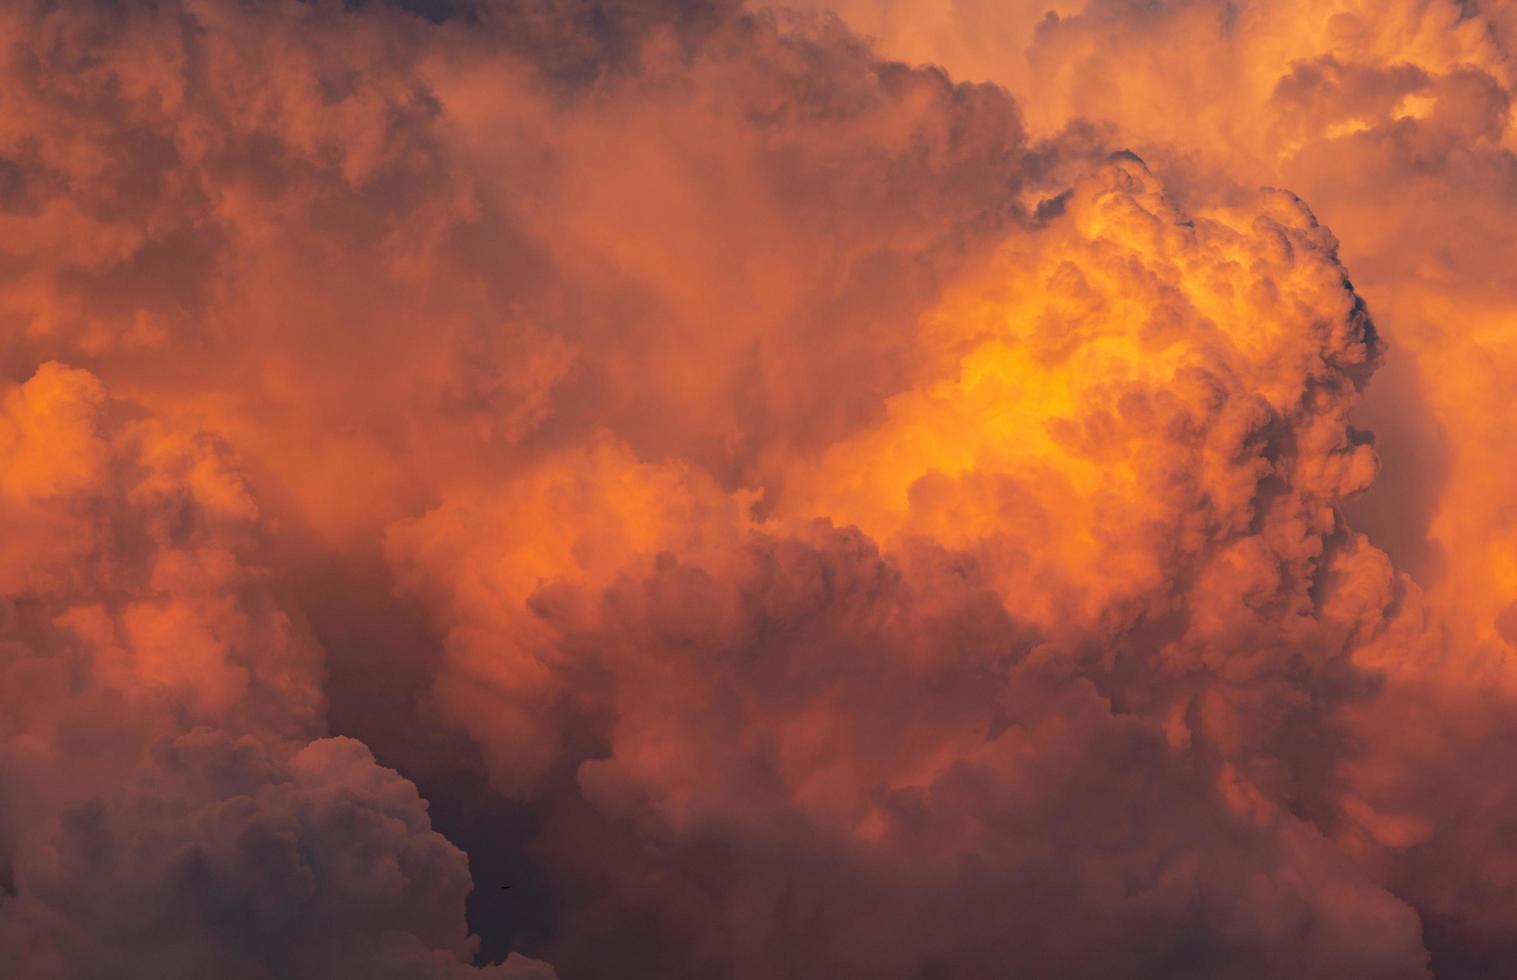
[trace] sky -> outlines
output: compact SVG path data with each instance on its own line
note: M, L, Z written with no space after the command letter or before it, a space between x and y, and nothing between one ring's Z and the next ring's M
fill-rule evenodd
M836 980L1496 979L1517 975L1517 188L1517 2L1482 0L21 0L0 6L0 957L15 980Z

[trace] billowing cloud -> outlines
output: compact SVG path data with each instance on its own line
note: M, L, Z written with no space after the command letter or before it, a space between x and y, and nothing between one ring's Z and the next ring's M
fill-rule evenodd
M1452 3L953 5L854 0L802 12L713 3L77 2L17 4L0 14L0 372L0 954L25 976L434 977L1411 977L1493 975L1514 949L1512 722L1509 488L1495 452L1508 425L1511 15Z
M27 979L109 976L335 977L340 976L463 977L475 945L462 919L470 880L464 855L432 829L416 788L351 739L321 739L320 652L280 605L277 586L260 560L269 536L257 505L224 444L206 434L178 433L112 399L94 375L49 361L23 384L6 389L0 419L0 488L7 542L0 564L0 706L4 895L0 899L0 939L11 975ZM486 973L526 976L519 961Z
M1002 82L1021 95L1032 135L1084 128L1138 149L1175 195L1193 208L1232 203L1258 183L1290 188L1307 199L1342 241L1341 254L1386 339L1386 362L1355 418L1376 431L1383 472L1371 490L1346 506L1347 517L1416 581L1384 579L1373 638L1354 658L1384 673L1390 691L1356 716L1359 789L1346 796L1339 831L1349 848L1371 839L1402 892L1426 907L1425 928L1437 968L1451 976L1509 973L1514 962L1508 915L1511 878L1492 855L1509 791L1489 761L1511 752L1506 730L1514 637L1510 476L1492 455L1510 431L1513 285L1509 267L1513 204L1513 16L1510 4L1437 2L1234 3L957 5L939 10L887 0L859 0L842 11L883 52ZM1361 547L1356 565L1386 560Z
M1210 975L1220 963L1264 955L1272 972L1417 976L1424 968L1415 915L1300 817L1337 805L1328 779L1344 738L1339 713L1370 683L1347 654L1384 610L1389 564L1356 560L1368 546L1344 526L1335 506L1373 479L1374 456L1346 419L1378 353L1375 332L1335 259L1336 242L1292 196L1268 192L1251 207L1191 220L1166 200L1140 161L1118 157L1072 187L1056 216L980 262L923 320L916 343L961 354L944 376L891 397L879 422L797 464L761 522L750 490L726 496L683 466L634 464L622 448L556 459L486 500L441 509L391 532L391 555L418 589L442 587L450 627L440 692L482 744L500 784L526 794L567 757L595 819L630 823L631 868L549 828L553 858L596 883L580 927L617 945L654 928L649 975L710 971L737 976L919 975L922 970L1071 970L1076 975ZM567 944L557 960L593 972L593 961ZM639 906L664 902L672 918L642 923ZM702 855L731 872L707 881Z

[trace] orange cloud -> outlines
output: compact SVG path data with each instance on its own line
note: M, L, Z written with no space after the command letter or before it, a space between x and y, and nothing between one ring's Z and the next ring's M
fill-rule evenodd
M0 12L0 371L0 957L29 977L550 977L563 977L1468 976L1511 959L1517 880L1508 834L1517 537L1499 450L1509 427L1512 17L1451 2L954 4L848 0L807 13L716 4L79 2Z

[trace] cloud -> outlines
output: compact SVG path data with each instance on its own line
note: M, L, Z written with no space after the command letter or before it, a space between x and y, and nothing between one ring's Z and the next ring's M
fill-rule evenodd
M281 607L274 582L260 562L268 529L228 450L210 435L176 432L110 397L94 375L53 362L2 394L0 491L8 534L0 569L0 678L3 682L0 842L5 889L0 898L0 942L14 976L25 978L194 975L235 977L464 976L476 943L464 925L464 899L471 886L465 856L432 829L415 787L350 738L311 739L322 728L319 650ZM526 976L516 963L485 973Z
M1301 813L1330 813L1343 710L1370 686L1347 652L1381 625L1393 571L1341 523L1335 506L1370 483L1376 462L1346 418L1377 357L1377 337L1335 258L1336 242L1290 194L1265 193L1252 208L1192 220L1167 201L1142 163L1124 157L1099 167L1071 190L1062 215L987 256L923 320L917 343L961 356L940 378L892 396L879 423L796 463L764 520L754 521L749 493L726 494L682 464L637 464L621 446L556 459L484 499L392 529L389 552L412 589L440 589L449 629L442 702L480 739L501 787L531 796L567 765L583 798L546 827L549 860L586 899L564 903L571 934L647 951L646 974L914 975L936 968L973 973L997 962L1033 972L1203 975L1250 955L1289 972L1421 976L1424 960L1414 914L1333 847ZM571 941L553 950L564 969L596 972L598 960ZM1300 948L1297 928L1308 928L1321 944ZM584 853L587 837L620 841Z
M1484 823L1502 810L1503 784L1454 761L1504 751L1511 654L1510 481L1490 459L1509 428L1512 280L1498 258L1511 250L1513 20L1505 5L1397 2L1245 5L1206 2L1145 5L1097 2L988 9L971 4L938 11L915 4L862 0L843 9L851 24L876 38L880 54L942 64L951 72L1000 81L1021 96L1032 136L1087 126L1140 152L1176 198L1195 210L1235 203L1259 183L1287 187L1304 197L1342 241L1341 254L1386 340L1386 365L1355 412L1356 423L1374 428L1384 471L1375 485L1343 508L1349 524L1366 532L1417 584L1387 578L1375 588L1383 611L1364 616L1354 662L1383 671L1388 690L1354 720L1355 772L1376 787L1347 790L1340 817L1346 842L1381 832L1388 849L1381 869L1399 893L1426 910L1426 934L1439 975L1484 975L1510 968L1510 932L1483 911L1505 902L1476 881L1503 882ZM1355 565L1385 561L1371 549L1355 548Z
M1459 976L1510 948L1506 805L1511 611L1507 486L1491 455L1506 430L1511 18L1450 3L981 5L849 0L837 16L712 4L76 2L0 12L0 283L0 700L0 943L29 976L553 976L538 954L567 976ZM470 896L470 860L517 873L524 910Z

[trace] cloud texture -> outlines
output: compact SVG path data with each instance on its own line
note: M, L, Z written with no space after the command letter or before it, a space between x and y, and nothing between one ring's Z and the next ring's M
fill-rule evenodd
M1512 843L1517 538L1500 447L1510 423L1512 147L1511 10L1432 2L915 5L904 0L845 0L837 13L705 3L72 2L14 4L0 18L0 957L26 977L899 977L1495 977L1517 966L1517 854Z

